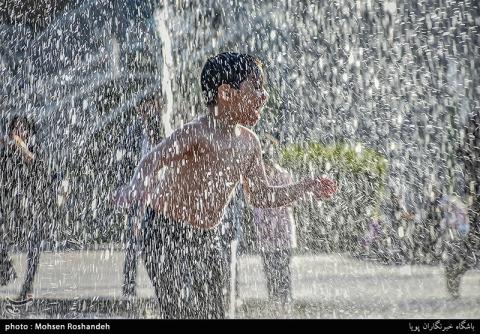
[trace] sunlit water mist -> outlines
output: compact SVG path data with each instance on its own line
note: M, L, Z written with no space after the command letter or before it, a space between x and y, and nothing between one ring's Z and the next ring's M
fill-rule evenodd
M257 54L266 63L267 87L271 97L256 132L278 134L282 146L318 142L328 145L348 144L358 154L374 149L388 161L382 207L387 225L396 219L390 195L396 195L408 211L415 212L415 224L426 221L434 188L457 195L468 203L465 187L471 181L465 171L460 150L464 138L463 127L479 109L479 14L474 1L450 1L437 5L404 1L338 1L332 2L296 1L175 1L162 6L147 1L140 10L109 1L87 0L71 4L41 32L20 23L0 26L1 87L0 110L2 124L15 114L30 115L38 121L40 150L49 165L58 169L74 191L66 201L57 237L88 245L120 244L122 238L123 218L118 218L106 199L114 189L128 180L138 158L139 125L134 109L138 102L161 85L166 101L159 128L165 135L205 110L199 82L201 67L208 57L225 50ZM341 181L344 196L329 204L311 204L312 211L321 210L317 240L341 240L341 231L361 221L375 210L356 189L369 189L369 181L351 179ZM299 230L312 235L306 214L299 217ZM407 226L399 226L396 237L403 240L411 232ZM330 164L329 172L334 173L337 167ZM359 202L359 211L349 210Z
M168 15L169 8L167 4L161 9L157 9L154 15L157 26L158 32L163 43L163 51L162 49L163 61L162 87L166 97L166 103L167 103L165 112L162 117L162 120L165 127L165 135L168 136L172 133L171 121L173 110L173 102L172 82L171 84L173 67L172 48L172 44L169 30L167 25L169 21L169 13Z

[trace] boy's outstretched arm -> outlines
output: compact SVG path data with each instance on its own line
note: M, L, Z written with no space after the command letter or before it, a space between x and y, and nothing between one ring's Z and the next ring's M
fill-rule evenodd
M123 207L132 205L135 201L147 202L152 191L157 181L158 173L162 167L167 165L172 162L181 160L192 150L196 143L196 133L193 127L186 126L178 129L156 146L147 154L142 158L135 169L134 174L129 184L121 188L116 194L114 199L118 206Z
M265 169L261 155L261 148L257 138L251 162L249 168L244 176L244 186L248 195L250 203L255 207L264 208L279 207L289 205L307 193L312 192L318 197L323 199L330 198L336 190L335 183L327 178L307 178L297 183L293 183L289 185L281 186L272 186L268 184Z

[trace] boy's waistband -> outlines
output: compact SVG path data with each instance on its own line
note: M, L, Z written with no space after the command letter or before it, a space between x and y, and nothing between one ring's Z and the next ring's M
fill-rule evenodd
M150 207L146 208L144 221L146 226L152 224L159 228L164 229L170 230L172 232L180 234L187 234L188 236L201 237L218 237L219 233L219 228L207 229L194 226L186 222L177 220L164 215L163 213L159 213Z

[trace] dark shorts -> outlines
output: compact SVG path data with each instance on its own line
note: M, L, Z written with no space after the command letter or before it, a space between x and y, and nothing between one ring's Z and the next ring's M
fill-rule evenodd
M148 209L145 219L148 223L144 224L143 243L142 252L147 271L154 287L160 308L160 316L164 318L201 318L206 319L225 318L224 303L222 291L224 284L224 263L221 251L218 229L206 230L194 227L187 224L175 221Z

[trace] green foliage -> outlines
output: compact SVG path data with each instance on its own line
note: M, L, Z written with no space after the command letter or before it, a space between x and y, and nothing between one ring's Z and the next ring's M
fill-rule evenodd
M297 144L290 145L282 152L281 163L287 166L298 167L306 166L304 164L312 164L315 166L322 166L328 163L338 169L355 174L365 173L370 174L376 178L383 179L386 173L387 167L387 162L384 156L372 149L366 148L357 151L353 148L345 144L340 144L332 146L328 146L318 143L308 143L305 148Z
M352 147L344 143L329 146L318 143L308 143L303 145L294 144L287 147L281 152L280 160L282 165L298 176L307 175L327 175L335 180L338 186L338 192L332 200L319 202L313 199L299 203L295 206L296 211L297 231L300 250L321 251L356 251L360 240L365 233L368 219L378 214L384 187L387 164L386 158L371 148Z

